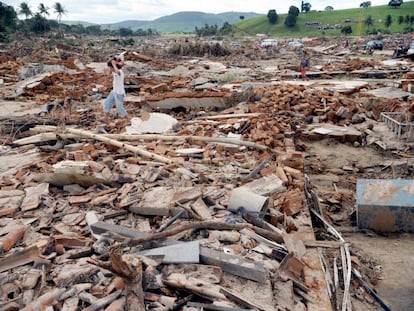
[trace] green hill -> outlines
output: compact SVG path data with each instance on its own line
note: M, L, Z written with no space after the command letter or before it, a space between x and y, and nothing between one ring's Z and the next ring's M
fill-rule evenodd
M141 28L148 23L148 21L138 20L128 20L124 21L115 23L107 24L102 24L100 25L102 29L107 29L116 30L122 28L130 28L133 30L135 30ZM145 29L148 29L148 27L145 27Z
M109 24L100 25L104 29L109 29L129 28L132 30L143 29L145 30L150 28L162 33L183 32L193 32L196 27L200 28L206 25L217 25L220 27L226 22L232 24L235 22L240 20L240 16L242 16L246 19L264 15L250 12L249 13L243 12L228 12L217 14L186 11L188 12L180 12L170 15L161 17L152 21L132 20Z
M190 11L186 12L181 12L159 18L145 25L145 28L157 29L161 33L178 31L183 32L190 32L194 31L195 27L201 27L206 24L211 25L220 25L223 23L220 17L215 14L206 13L200 12L193 12Z
M386 5L369 7L368 9L360 8L332 11L313 11L306 13L300 13L296 22L296 26L289 28L284 25L287 14L278 14L279 17L277 23L273 25L269 23L267 17L258 17L238 22L234 25L243 31L251 35L255 35L259 33L267 34L272 36L287 37L295 36L306 37L326 35L329 36L336 36L341 35L341 27L349 25L352 29L352 35L363 35L373 31L387 33L385 32L396 33L407 32L407 28L414 26L406 23L398 24L399 16L414 16L414 1L404 2L399 8L393 8ZM388 14L392 16L392 23L388 29L384 23ZM373 25L369 27L363 23L370 15L373 21ZM337 25L337 29L328 29ZM327 29L319 29L320 26Z

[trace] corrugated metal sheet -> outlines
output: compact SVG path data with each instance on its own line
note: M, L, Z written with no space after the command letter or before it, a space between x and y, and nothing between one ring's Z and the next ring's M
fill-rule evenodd
M410 232L414 232L414 180L409 180L369 179L359 179L357 182L357 208L358 206L357 220L359 228L367 228L382 232L394 232L399 231Z

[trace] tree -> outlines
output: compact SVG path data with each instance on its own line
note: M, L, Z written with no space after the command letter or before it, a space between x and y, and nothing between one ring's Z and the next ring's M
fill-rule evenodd
M306 13L310 11L311 9L311 4L308 2L304 3L302 5L302 11Z
M278 16L276 10L272 9L268 11L267 17L269 21L270 24L276 24L277 20L278 20Z
M39 11L38 13L35 14L33 19L30 20L31 24L31 30L36 33L46 32L46 31L50 30L50 26L47 21L46 18L41 15Z
M121 27L119 30L119 35L122 36L131 36L133 35L133 31L129 28Z
M374 21L371 15L370 15L365 19L364 23L368 28L369 29L372 25L373 27Z
M386 19L384 23L387 28L389 28L391 26L392 22L392 16L390 15L388 15L387 14Z
M41 16L45 17L45 15L49 15L49 11L48 13L49 8L47 7L42 3L40 3L38 7L39 12Z
M296 16L292 14L288 14L286 17L284 24L288 27L290 28L295 26L296 24L296 22L297 16Z
M327 6L326 8L325 6L325 11L326 11L330 12L334 10L335 9L331 6Z
M206 25L202 28L195 28L195 33L199 36L213 36L218 34L218 26L216 25L212 25L204 24Z
M61 26L60 28L61 23L62 15L66 13L66 11L62 5L61 3L57 2L54 5L54 11L57 15L58 25L58 31L60 36L63 37L63 33L61 31Z
M346 25L348 26L344 26L341 30L341 33L347 35L351 34L352 32L352 27L350 25Z
M219 34L223 35L227 35L233 32L233 26L229 23L226 20L226 23L225 21L223 25L219 30Z
M403 0L390 0L388 4L388 6L396 8L396 7L400 7L403 3Z
M90 25L92 26L87 26L86 29L85 29L88 34L95 35L101 35L102 33L101 26L99 25Z
M8 40L4 33L8 33L13 31L16 29L17 21L17 14L12 6L7 5L0 2L0 41L3 41Z
M289 15L293 15L297 17L299 14L299 8L298 8L295 6L290 6L288 13Z
M47 7L42 3L40 3L38 7L39 12L35 14L33 22L32 29L33 31L38 33L41 31L38 29L42 24L43 28L44 33L45 32L48 30L50 30L50 25L49 25L45 16L50 14L49 13L48 10L50 9Z
M57 14L57 19L59 24L60 24L62 17L62 15L66 14L67 10L66 12L65 8L58 2L57 1L54 5L54 9L56 14Z
M398 18L398 24L401 25L404 21L404 17L400 15Z
M362 8L368 9L366 8L371 7L371 1L364 1L366 2L362 2L360 5L361 9Z
M20 15L24 15L26 20L29 19L27 18L33 15L33 14L27 2L22 2L19 6L19 13Z

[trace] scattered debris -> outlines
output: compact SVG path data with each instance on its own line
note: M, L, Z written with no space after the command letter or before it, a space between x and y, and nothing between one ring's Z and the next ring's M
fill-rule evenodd
M355 174L382 175L398 167L408 177L413 173L411 134L413 98L405 81L412 79L408 69L397 62L386 64L372 56L357 57L357 52L343 53L340 46L318 39L300 42L314 54L309 76L311 81L285 80L299 77L296 54L289 42L281 40L271 49L261 48L258 42L245 42L236 54L227 46L158 38L152 42L141 42L144 50L125 52L126 107L134 118L102 124L102 101L112 87L104 72L106 55L91 45L81 50L60 43L54 49L26 56L18 49L7 51L0 73L0 107L12 107L9 114L1 114L0 209L0 285L6 310L39 310L46 307L58 310L203 310L351 310L355 301L386 306L365 279L363 265L335 226L351 220L356 205L359 228L380 229L369 219L380 206L394 213L395 222L387 218L387 231L413 230L396 215L410 205L398 205L412 187L409 180L393 178L392 185L378 184L372 193L384 196L389 188L396 190L399 197L389 196L392 201L368 202L363 179L356 180ZM310 145L317 140L352 147L352 156L329 153L329 158L339 161L338 167L328 167L328 160L315 157ZM391 151L401 159L375 164L356 155L359 150L375 146ZM391 130L381 122L397 115L408 117ZM401 140L392 143L385 133L394 134ZM275 50L285 51L275 58ZM63 52L77 56L61 57ZM353 81L340 79L345 75Z

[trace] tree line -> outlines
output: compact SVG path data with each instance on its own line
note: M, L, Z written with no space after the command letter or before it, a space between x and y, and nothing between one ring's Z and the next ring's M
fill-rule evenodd
M57 2L50 8L41 3L37 6L37 11L33 11L27 2L21 2L17 9L0 1L0 41L7 41L9 34L16 32L41 35L53 32L62 38L64 33L72 34L101 35L140 36L150 36L159 34L156 30L150 29L145 30L139 29L134 31L129 28L120 28L115 30L105 29L101 29L101 25L95 25L85 26L81 24L70 25L62 23L62 16L68 12L61 3ZM52 19L48 19L51 8L56 15L56 20ZM22 15L23 19L17 17Z

